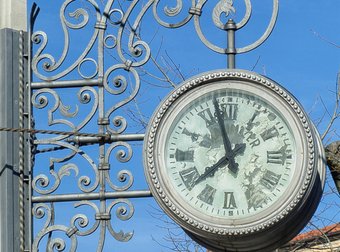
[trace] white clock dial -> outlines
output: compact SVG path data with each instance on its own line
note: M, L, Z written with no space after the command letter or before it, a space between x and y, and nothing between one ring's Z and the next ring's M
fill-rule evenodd
M237 89L219 89L206 94L190 102L172 122L165 145L165 163L168 175L173 187L181 197L185 199L193 208L207 215L233 219L238 219L256 214L268 208L284 194L291 181L295 168L296 147L294 138L287 122L277 110L267 102L259 97Z

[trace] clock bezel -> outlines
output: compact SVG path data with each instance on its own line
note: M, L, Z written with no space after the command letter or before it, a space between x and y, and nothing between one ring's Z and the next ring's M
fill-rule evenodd
M166 166L166 157L161 153L166 153L166 143L168 139L167 133L171 132L174 124L174 120L182 113L183 109L190 107L192 102L194 102L197 98L202 97L201 93L204 89L204 96L212 92L222 90L227 90L233 92L242 92L255 95L259 98L259 94L267 91L263 90L260 90L251 83L247 83L236 81L226 83L225 81L216 81L206 85L197 87L189 92L185 96L181 96L164 115L165 119L159 124L159 139L155 139L158 143L155 149L155 153L160 158L156 161L158 167L161 167L159 177L161 183L168 186L171 200L181 206L180 202L177 200L182 196L170 180L169 175L162 168ZM210 223L215 222L217 226L231 227L235 225L239 227L252 225L259 220L268 219L270 214L274 212L267 207L263 211L255 213L247 217L243 216L235 216L231 217L225 216L210 216L216 218L208 221ZM285 196L283 195L273 204L280 205L283 209L291 196L296 194L297 184L301 183L303 177L302 170L294 169L294 173L291 177L295 178L296 183L290 182L291 187L285 191ZM186 209L192 216L196 216L197 218L203 214L202 218L206 219L205 213L196 209L195 207L189 206L190 209ZM295 138L300 137L300 134L293 134L299 130L295 123L289 125L286 121L287 126L290 127L290 131ZM299 166L303 166L303 154L300 154L295 163ZM273 108L273 97L268 96L269 100L264 101ZM302 144L303 140L297 141L296 150L303 149ZM285 109L283 105L277 103L275 110L278 110L277 113L281 110ZM282 114L280 118L285 118ZM178 113L174 111L182 111ZM294 120L294 119L291 115L291 119Z
M243 235L256 232L260 232L275 225L289 215L298 204L303 197L311 183L315 160L314 159L314 142L311 124L302 108L295 98L287 91L275 82L267 78L252 72L241 70L236 70L224 71L220 70L203 74L186 81L169 95L164 100L156 111L151 120L147 131L145 144L144 148L145 152L144 159L146 177L153 195L163 210L175 220L179 224L191 232L201 234L216 234ZM183 207L186 203L178 199L178 195L174 195L173 188L169 187L165 170L161 168L164 163L162 160L163 156L165 139L164 134L169 130L170 126L168 115L177 110L183 109L189 102L182 103L183 100L199 96L199 91L208 92L214 84L221 83L226 84L227 81L232 86L241 83L242 88L248 92L252 92L261 97L268 95L264 100L279 111L278 107L285 109L284 115L289 113L289 119L294 121L292 132L294 136L300 138L297 148L302 148L305 155L301 158L302 168L296 179L295 188L284 197L270 206L262 215L256 214L251 218L246 221L221 221L222 218L216 217L208 217L201 213L187 207ZM171 117L176 117L177 113ZM252 88L246 88L247 85Z

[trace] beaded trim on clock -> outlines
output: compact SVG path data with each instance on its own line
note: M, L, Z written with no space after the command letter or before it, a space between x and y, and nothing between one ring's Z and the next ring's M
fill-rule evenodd
M315 160L314 159L315 146L309 122L299 105L295 100L280 87L267 79L250 73L240 72L234 71L218 72L208 74L192 80L173 92L167 99L157 113L153 121L148 138L147 154L148 170L158 194L162 200L173 213L193 227L212 233L224 235L242 235L257 232L267 228L273 225L281 220L291 212L298 203L305 193L310 183L313 172L314 164ZM156 173L154 161L154 140L157 129L164 114L173 102L184 93L201 84L205 81L213 80L217 80L227 77L254 81L274 91L286 101L293 109L298 116L302 124L307 137L308 147L308 168L303 185L299 192L286 209L285 209L279 214L262 224L260 224L251 228L246 228L238 230L233 230L211 227L194 220L178 209L174 203L169 199L160 184Z

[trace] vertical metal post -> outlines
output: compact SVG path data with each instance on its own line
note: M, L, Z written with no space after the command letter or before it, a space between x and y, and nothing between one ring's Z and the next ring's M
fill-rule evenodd
M5 132L0 132L0 251L3 252L19 251L19 224L18 220L19 212L19 166L18 162L19 156L19 137L17 133ZM13 48L18 48L19 34L9 29L2 29L0 32L0 112L0 126L11 128L19 127L18 122L18 85L19 81L18 66L18 51Z
M31 207L27 204L29 188L25 180L27 165L27 146L25 134L21 133L4 132L0 132L0 252L17 252L28 251L30 240L26 237L30 235L28 222L30 214L28 210ZM13 128L26 127L24 102L27 66L27 59L25 58L26 16L26 0L9 0L7 1L0 1L0 106L0 123L1 127Z
M228 69L233 69L236 67L235 58L236 53L235 40L235 36L236 26L235 22L231 19L229 19L226 25L227 35L227 42L228 44L226 54L227 52L227 57L228 63L227 65Z

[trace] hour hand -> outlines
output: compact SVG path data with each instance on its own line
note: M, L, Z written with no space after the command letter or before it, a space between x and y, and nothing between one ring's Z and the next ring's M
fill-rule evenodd
M234 154L232 154L235 158L235 156L243 154L246 148L246 144L244 143L238 143L240 144L235 144L235 146L232 152Z
M243 143L239 144L236 144L234 150L233 148L232 152L228 153L230 155L224 155L218 162L213 165L209 167L206 167L204 173L199 176L195 181L193 186L194 186L199 183L206 179L206 178L214 176L215 172L220 168L225 166L229 164L229 169L235 173L236 173L238 169L238 165L236 162L234 167L231 165L230 160L234 160L234 158L236 155L244 153L244 152L246 145Z
M204 173L199 176L195 181L194 185L195 185L201 182L207 178L210 177L212 177L218 169L219 168L227 165L229 160L227 156L223 156L218 162L213 165L209 167L206 167Z

